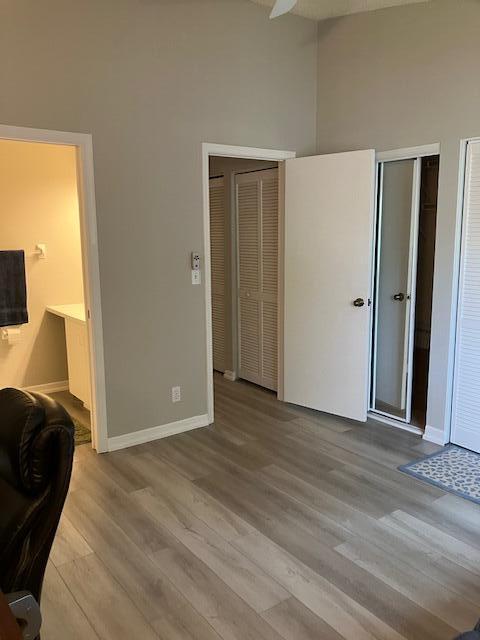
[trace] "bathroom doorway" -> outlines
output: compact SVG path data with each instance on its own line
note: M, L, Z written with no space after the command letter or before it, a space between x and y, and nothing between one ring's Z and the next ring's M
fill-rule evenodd
M20 293L15 303L21 311L21 317L2 320L0 347L0 385L21 388L29 392L47 394L65 407L75 423L76 445L91 443L98 452L107 450L104 389L103 346L98 338L101 326L92 167L90 136L0 126L0 215L2 226L0 249L3 262L16 261L15 272L9 272L7 286Z

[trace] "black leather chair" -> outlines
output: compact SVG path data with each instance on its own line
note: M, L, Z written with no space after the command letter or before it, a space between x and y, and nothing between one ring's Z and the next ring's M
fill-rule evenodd
M45 569L67 493L71 475L74 447L74 426L68 413L56 402L44 395L9 388L0 390L0 589L5 593L29 590L39 604Z

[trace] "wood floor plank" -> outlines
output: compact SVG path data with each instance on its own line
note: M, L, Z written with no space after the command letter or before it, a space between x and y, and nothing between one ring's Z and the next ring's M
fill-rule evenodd
M210 624L224 640L278 640L279 636L267 622L252 609L211 571L207 566L186 550L180 553L177 549L168 549L155 554L155 559L168 577Z
M136 493L136 497L144 508L150 513L180 541L192 553L206 564L209 568L213 572L253 609L258 612L264 611L286 599L290 596L284 589L235 548L204 523L182 507L177 504L163 500L161 496L147 489Z
M287 436L287 441L294 440L294 442L300 443L311 452L321 454L325 459L327 464L331 466L344 466L361 471L380 478L382 482L391 486L403 488L428 502L444 496L445 492L438 488L427 483L423 483L412 477L382 463L382 459L372 459L329 442L324 441L317 433L307 433L301 431Z
M129 637L140 637L144 640L158 640L158 636L130 599L125 591L108 571L98 557L92 554L83 558L77 559L61 566L59 572L101 640L116 640Z
M432 583L431 578L420 571L390 556L373 545L363 540L358 540L338 546L336 550L343 555L383 581L426 610L453 627L458 631L473 628L478 618L478 610L476 606L466 601L459 602L455 594L439 582Z
M275 531L271 537L280 547L307 567L326 580L349 597L406 638L419 638L435 640L440 637L448 638L453 637L452 627L427 610L404 596L374 573L356 565L333 549L324 546L321 541L307 536L293 536L288 528L286 531Z
M271 455L267 452L262 452L251 449L247 451L244 447L236 445L221 436L223 435L211 430L205 429L194 435L196 442L203 444L206 448L238 466L247 470L252 470L264 467L272 462Z
M261 614L277 632L286 640L342 640L343 637L331 627L295 598L292 597L287 600L277 605L273 608Z
M201 487L241 517L247 520L252 526L261 531L270 526L288 526L294 532L299 534L303 531L322 540L324 544L333 547L348 539L345 529L310 506L291 498L274 487L260 482L257 475L247 472L238 470L231 474L220 474L197 480L196 484Z
M262 437L257 441L246 444L243 448L244 452L253 453L261 453L270 458L271 462L295 474L302 474L308 477L322 477L322 473L335 470L343 466L341 463L322 453L317 450L313 450L306 445L298 443L288 438L283 438L278 440Z
M425 543L413 542L396 529L390 527L386 524L373 518L361 510L360 505L351 506L338 498L274 465L254 473L259 480L271 485L286 493L297 500L306 504L322 513L324 517L329 518L345 531L344 537L349 539L353 536L368 540L374 540L381 548L389 550L392 554L408 558L414 565L438 555L433 553L430 547Z
M427 523L422 520L400 510L396 510L391 514L380 519L391 527L396 528L406 536L413 540L417 540L429 546L451 560L468 570L480 575L480 550L475 548Z
M104 467L100 469L90 463L84 474L80 490L94 496L95 500L103 509L130 538L139 547L152 553L166 547L166 542L149 514L139 508L135 500L104 471ZM128 458L126 456L124 467L126 473L132 475L131 468L127 463ZM144 485L143 479L139 484ZM135 476L140 480L140 475ZM75 492L70 493L72 497Z
M72 496L67 509L70 519L80 531L111 574L121 585L144 616L156 629L160 629L164 621L169 621L170 627L174 626L174 619L179 629L187 624L193 639L198 637L194 634L202 632L207 639L210 632L208 623L196 612L183 593L178 592L151 557L147 557L95 502L92 497L83 492L78 491ZM177 544L175 540L170 540L169 547Z
M148 486L158 491L165 499L184 507L227 540L252 532L253 527L246 522L187 479L163 461L150 454L138 455L129 462L144 479Z
M238 539L235 544L267 571L294 596L313 612L345 638L355 638L359 640L378 638L385 640L399 640L404 637L377 618L373 614L335 587L329 582L309 569L295 558L261 534L257 533Z
M425 522L434 528L463 542L480 551L480 538L478 534L479 526L478 522L480 514L480 506L462 498L449 494L445 494L441 499L435 500L427 510L414 505L411 505L403 510L408 512L412 516ZM422 481L418 480L418 484L424 484ZM396 508L401 509L401 507L396 505Z
M173 438L160 445L152 446L143 450L157 457L187 479L192 480L207 476L213 473L223 472L232 468L233 462L221 455L208 449L195 437L189 438L187 434L182 434L182 437Z
M80 465L85 465L85 472L93 468L97 469L106 475L127 493L133 491L144 488L142 481L137 475L128 471L125 467L125 461L137 452L137 448L133 447L128 449L103 454L99 456L88 446L77 447L76 456ZM82 473L83 479L86 473Z
M65 640L68 633L68 640L99 640L99 637L92 627L87 616L76 601L52 562L48 562L43 589L41 606L43 618L42 625L42 637L46 640Z
M50 558L54 565L57 567L70 561L90 554L92 550L86 541L64 514L61 519L59 525L51 552Z

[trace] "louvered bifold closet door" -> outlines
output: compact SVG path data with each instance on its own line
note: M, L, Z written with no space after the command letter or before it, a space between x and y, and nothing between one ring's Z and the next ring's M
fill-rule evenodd
M225 368L225 341L226 337L225 324L225 308L226 304L225 287L225 263L226 243L225 228L226 222L225 181L224 176L210 179L209 183L210 201L210 229L211 263L212 314L213 352L213 369L222 372Z
M236 175L238 272L239 346L239 377L273 390L277 390L277 353L278 349L277 326L278 236L278 169L272 169Z
M461 256L457 322L457 327L452 418L452 442L480 453L480 141L468 142L465 182Z

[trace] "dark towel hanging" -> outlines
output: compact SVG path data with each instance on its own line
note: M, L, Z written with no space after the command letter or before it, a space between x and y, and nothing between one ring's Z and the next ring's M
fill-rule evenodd
M4 327L28 323L26 280L24 250L10 250L8 251L0 251L0 326Z

